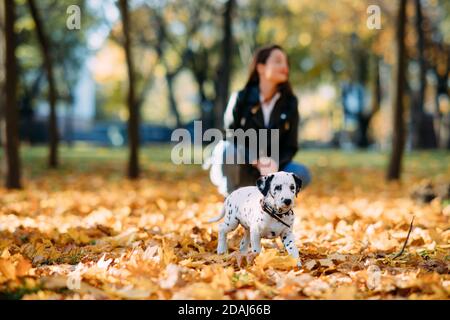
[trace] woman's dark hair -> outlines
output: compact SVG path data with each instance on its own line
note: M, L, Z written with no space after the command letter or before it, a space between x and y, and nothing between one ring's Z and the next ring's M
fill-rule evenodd
M250 66L249 78L245 87L246 89L252 86L259 85L260 80L259 75L257 68L258 64L265 64L271 55L274 50L279 50L286 54L284 50L281 46L277 45L268 45L257 50L253 58L253 60ZM289 95L293 96L294 95L291 84L290 84L289 80L285 82L278 85L278 89L282 95Z

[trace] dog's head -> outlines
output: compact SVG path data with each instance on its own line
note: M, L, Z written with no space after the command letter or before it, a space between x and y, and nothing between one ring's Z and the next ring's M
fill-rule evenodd
M279 172L270 175L261 177L257 181L257 186L263 195L265 203L267 204L280 213L289 212L295 204L295 199L302 187L302 182L300 178L293 173Z

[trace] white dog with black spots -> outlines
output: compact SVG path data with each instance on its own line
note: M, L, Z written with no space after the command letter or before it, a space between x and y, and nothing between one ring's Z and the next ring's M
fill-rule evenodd
M241 223L245 230L245 234L240 244L240 250L241 254L248 254L249 245L251 245L251 251L254 255L261 253L261 238L274 239L280 237L288 253L297 260L300 268L299 252L295 242L293 227L295 218L292 208L294 207L296 198L302 186L302 181L295 174L283 172L279 172L262 177L257 182L257 186L241 188L235 191L226 198L222 212L220 216L209 221L210 224L225 219L219 226L218 246L217 249L218 254L223 254L227 252L227 234L235 230Z

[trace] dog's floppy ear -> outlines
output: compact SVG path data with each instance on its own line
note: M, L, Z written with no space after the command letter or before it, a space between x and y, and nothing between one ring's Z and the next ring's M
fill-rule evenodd
M295 174L292 174L294 178L296 186L296 196L297 196L301 189L303 184L302 180Z
M257 180L256 184L261 193L266 197L270 189L270 184L274 177L274 175L268 175L270 176L265 176L261 177Z

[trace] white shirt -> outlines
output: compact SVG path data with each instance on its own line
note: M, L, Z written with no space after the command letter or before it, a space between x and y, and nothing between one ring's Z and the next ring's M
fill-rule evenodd
M276 103L281 96L281 95L278 91L272 98L270 101L264 102L264 99L262 95L260 95L260 99L262 111L263 112L264 120L265 127L268 127L270 123L271 114L273 110Z

